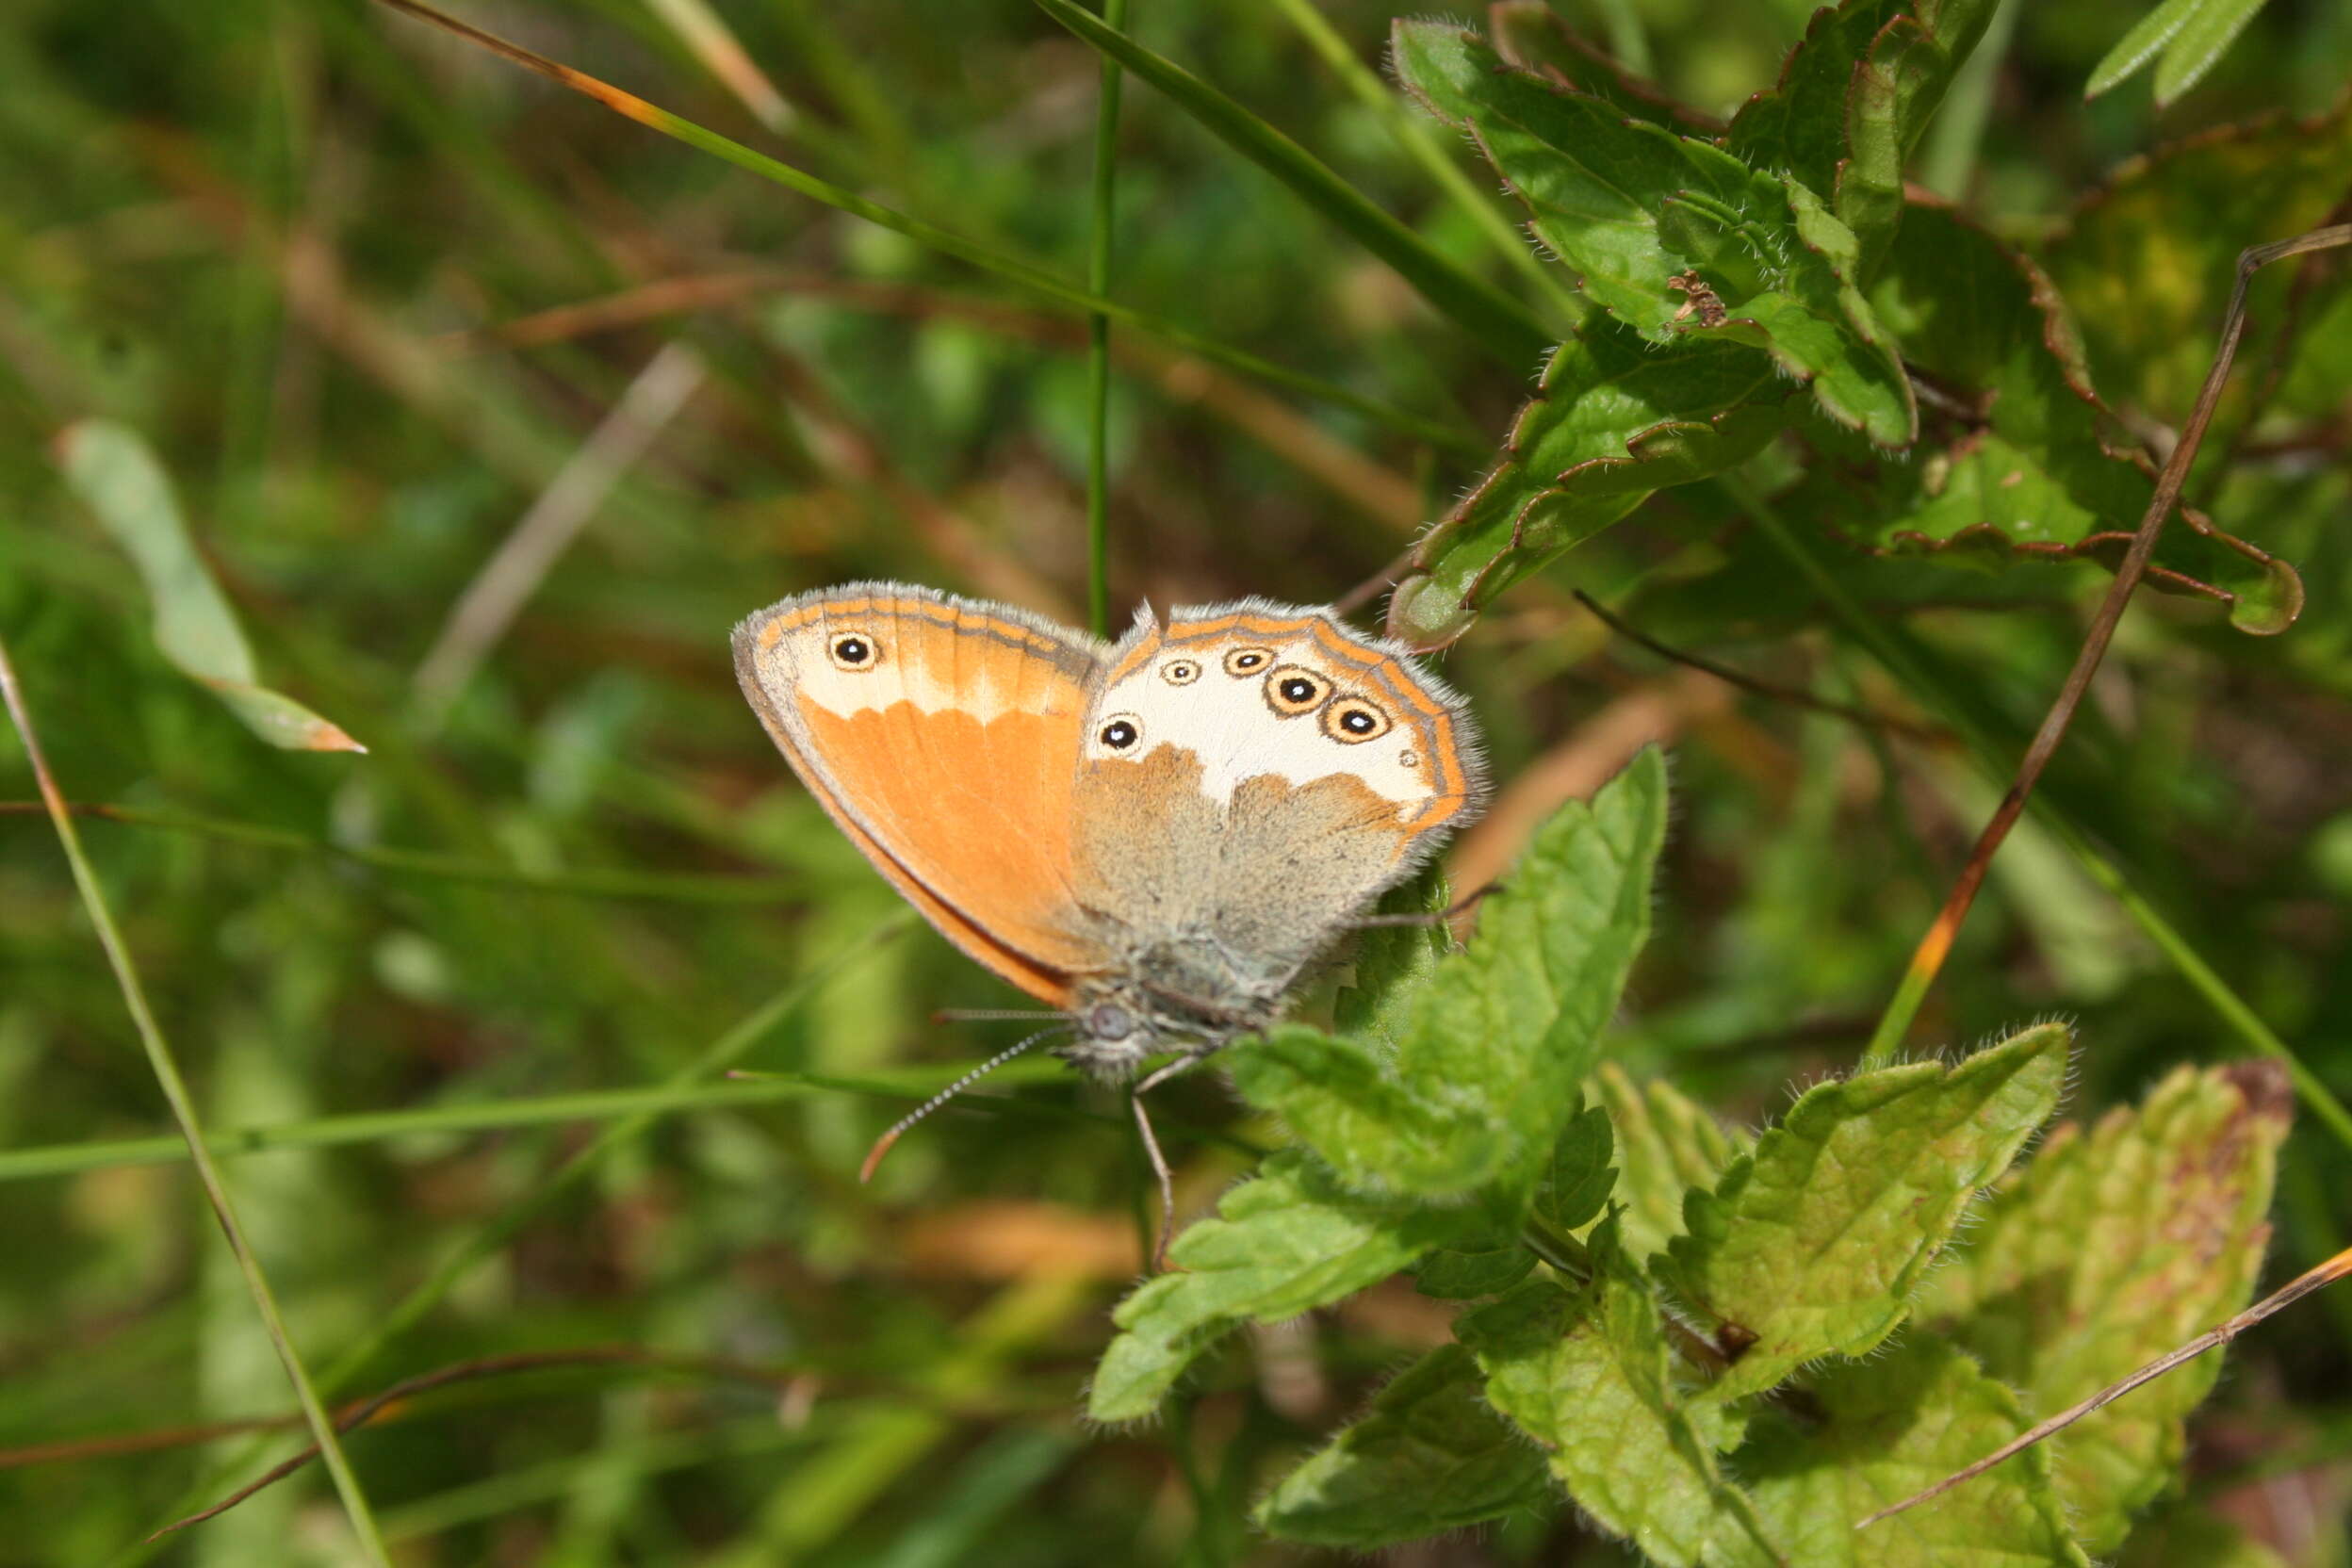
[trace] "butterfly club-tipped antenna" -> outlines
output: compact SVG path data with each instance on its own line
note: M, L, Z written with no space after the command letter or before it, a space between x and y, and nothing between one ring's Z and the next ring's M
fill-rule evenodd
M1074 1030L1075 1025L1063 1014L1051 1014L1057 1021L1027 1037L964 1073L888 1129L870 1149L859 1169L859 1183L869 1183L882 1157L904 1133L989 1072L1057 1034ZM1016 1012L1013 1017L1028 1017L1036 1015Z

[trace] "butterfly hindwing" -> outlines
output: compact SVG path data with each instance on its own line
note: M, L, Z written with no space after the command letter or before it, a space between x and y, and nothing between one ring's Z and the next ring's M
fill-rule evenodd
M1164 629L1145 622L1115 649L1083 738L1074 855L1082 903L1117 911L1136 931L1200 934L1202 965L1281 985L1353 913L1411 871L1446 829L1477 807L1483 788L1459 701L1392 649L1352 634L1328 612L1250 602L1177 612Z

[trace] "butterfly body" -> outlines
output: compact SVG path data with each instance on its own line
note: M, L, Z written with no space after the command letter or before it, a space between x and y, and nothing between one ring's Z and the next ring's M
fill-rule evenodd
M1112 645L1010 609L890 583L862 583L789 598L743 621L734 635L737 669L749 700L795 772L876 867L955 944L1067 1019L1071 1037L1058 1054L1097 1074L1125 1077L1156 1054L1201 1054L1272 1023L1296 979L1377 894L1408 874L1482 799L1475 743L1459 701L1391 646L1357 636L1327 611L1250 601L1174 611L1164 625L1146 612Z

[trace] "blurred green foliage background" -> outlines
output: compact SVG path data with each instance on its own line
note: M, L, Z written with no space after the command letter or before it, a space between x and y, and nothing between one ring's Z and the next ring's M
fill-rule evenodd
M289 1126L312 1146L225 1165L303 1358L345 1397L487 1358L599 1352L419 1394L348 1446L401 1563L1231 1563L1304 1560L1252 1535L1247 1505L1445 1320L1404 1283L1236 1346L1154 1430L1084 1430L1077 1394L1137 1264L1143 1185L1120 1103L1036 1062L907 1138L865 1189L857 1158L910 1098L1014 1037L927 1015L1008 996L900 909L774 756L734 688L726 630L776 596L865 575L909 580L1083 616L1088 390L1080 318L915 243L769 186L409 19L351 0L95 6L17 0L0 39L0 626L64 791L116 812L82 828L158 1013L214 1127ZM1581 587L1655 634L1825 698L1911 713L1903 691L1749 552L1720 493L1671 492L1510 598L1443 665L1475 697L1509 805L1587 792L1650 737L1674 743L1678 818L1616 1060L1748 1119L1854 1058L1997 792L1955 754L1736 691L1615 638L1569 596ZM232 1432L293 1402L188 1168L14 741L0 759L0 1564L356 1561L333 1493L314 1469L166 1544L139 1541L297 1446ZM1456 431L1443 445L1121 330L1109 407L1112 609L1250 594L1325 603L1376 574L1471 481L1527 390L1321 218L1152 91L1130 82L1119 137L1113 295L1197 333ZM2341 1096L2352 1096L2352 311L2318 292L2269 421L2235 431L2197 481L2217 518L2301 567L2311 607L2282 638L2246 638L2206 605L2143 596L2077 727L2066 775L2113 850L2218 973ZM1097 57L1026 4L724 0L725 49L683 0L498 0L466 18L876 201L1076 280L1088 239ZM2082 84L2132 18L2106 5L2020 5L1930 133L1914 175L2029 251L2062 240L2077 205L2127 158L2260 114L2327 115L2352 72L2352 8L2275 0L2198 87L2159 112L2142 82L2084 104ZM2080 1023L2079 1113L2133 1096L2164 1068L2236 1050L2207 1006L2054 842L2029 825L2007 847L1914 1040L1955 1045L2055 1012ZM2352 1561L2352 1296L2338 1291L2262 1329L2200 1421L2190 1485L2295 1564ZM270 683L349 729L367 756L271 751L157 651L139 579L59 476L54 438L92 415L136 428L159 454ZM1465 267L1532 294L1281 6L1135 0L1132 31L1294 138ZM2022 738L2055 690L2106 576L2087 563L1954 570L1854 559L1857 580ZM2201 374L2221 304L2205 263L2291 229L2214 221L2176 271L2074 294L2102 392L2160 442ZM1572 22L1689 103L1722 113L1772 80L1808 8L1781 0L1561 0ZM2307 1120L2286 1147L2272 1274L2280 1279L2346 1244L2352 1153ZM1197 1213L1267 1138L1205 1073L1160 1102ZM1400 1555L1429 1564L1618 1561L1564 1514ZM1354 61L1378 66L1390 11L1337 0L1315 8ZM722 1049L771 1076L644 1096ZM2296 189L2343 220L2346 165L2321 155ZM452 616L486 578L512 615ZM1510 834L1464 843L1489 868Z

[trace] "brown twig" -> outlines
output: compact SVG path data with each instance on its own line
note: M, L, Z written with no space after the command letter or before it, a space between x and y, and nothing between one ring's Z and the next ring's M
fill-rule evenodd
M1762 680L1694 654L1676 649L1643 633L1578 588L1572 595L1582 606L1619 635L1667 661L1691 667L1731 685L1767 698L1806 708L1867 727L1890 731L1922 743L1940 743L1951 741L1950 733L1936 727L1822 698L1802 690Z
M2074 1406L2041 1422L1973 1463L1912 1496L1863 1518L1854 1527L1857 1530L1937 1497L2158 1377L2220 1345L2305 1296L2352 1273L2352 1249L2348 1249L2310 1270L2266 1298Z
M1992 858L2020 816L2043 771L2062 741L2111 641L2132 592L2148 570L2152 553L2203 439L2230 370L2245 326L2245 299L2251 276L2262 268L2286 257L2352 243L2352 225L2338 225L2245 251L2241 255L2213 360L2190 416L2158 477L2151 499L2084 639L2074 664L2020 763L2016 777L1977 841L1945 905L1921 939L1870 1054L1874 1057L1892 1052L1943 963L1987 874Z
M347 1404L335 1413L335 1430L350 1432L401 1400L462 1382L570 1366L629 1364L687 1369L781 1386L786 1380L767 1370L724 1362L669 1356L630 1346L605 1346L557 1351L523 1352L455 1364L397 1382L372 1396ZM307 1464L319 1451L315 1442L213 1505L164 1526L146 1538L151 1542L224 1512ZM193 1430L200 1439L259 1427L289 1424L295 1417L283 1417Z

